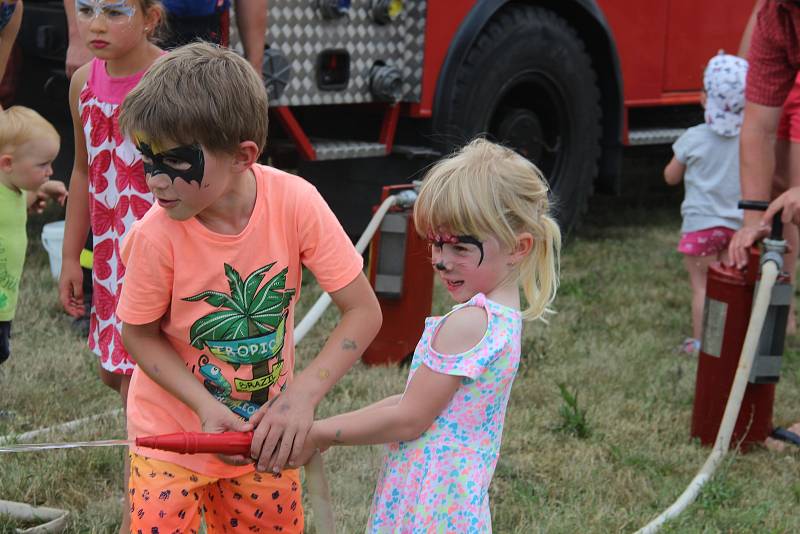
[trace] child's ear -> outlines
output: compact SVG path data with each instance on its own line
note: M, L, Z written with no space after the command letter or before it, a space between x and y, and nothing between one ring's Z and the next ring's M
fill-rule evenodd
M518 261L530 254L534 243L534 238L532 234L528 232L523 232L517 235L517 242L512 254Z
M145 22L144 29L148 36L152 36L164 17L163 9L159 6L154 6L144 12L144 20Z
M12 173L13 156L9 154L4 154L0 156L0 170L7 173Z
M236 172L243 172L251 167L257 160L259 153L258 145L252 141L244 141L240 143L234 155L234 164Z

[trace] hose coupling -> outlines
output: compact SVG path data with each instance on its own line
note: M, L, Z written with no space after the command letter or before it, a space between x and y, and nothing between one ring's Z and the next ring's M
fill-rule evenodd
M405 189L395 194L395 205L404 209L412 208L417 198L417 192L412 189Z
M779 271L781 271L783 266L783 256L786 251L786 241L782 239L774 239L766 238L763 240L764 248L764 252L762 255L760 263L763 266L766 262L771 261L775 262Z

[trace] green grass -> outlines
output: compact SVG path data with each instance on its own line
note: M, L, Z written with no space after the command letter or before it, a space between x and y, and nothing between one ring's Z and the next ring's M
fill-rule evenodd
M693 477L710 451L689 438L696 361L676 354L674 349L690 331L690 291L679 255L674 251L679 229L678 203L674 196L640 208L618 200L594 199L582 231L562 253L562 285L550 325L530 324L525 327L522 362L508 408L503 447L491 492L494 531L500 533L633 532L671 504ZM33 220L30 225L31 243L10 361L0 367L0 409L13 412L12 417L0 417L0 435L34 429L116 408L120 401L96 379L94 359L69 327L70 321L59 309L55 287L37 237L43 220ZM746 455L730 455L695 504L663 530L676 533L800 532L800 484L798 477L800 458L796 449L780 454L758 449ZM81 449L0 456L0 498L71 510L69 533L113 532L119 522L123 451L118 449ZM340 532L363 531L381 458L381 447L333 449L325 456ZM368 368L359 364L337 385L318 408L320 417L355 408L402 390L407 370L391 368ZM800 418L800 340L791 339L775 404L774 422L784 425ZM66 441L123 437L122 422L114 419L47 439ZM336 319L335 311L329 311L298 349L299 368L315 354ZM297 315L301 317L317 293L311 283L304 292ZM451 305L438 287L433 312L440 313ZM0 532L12 532L12 522L0 518Z

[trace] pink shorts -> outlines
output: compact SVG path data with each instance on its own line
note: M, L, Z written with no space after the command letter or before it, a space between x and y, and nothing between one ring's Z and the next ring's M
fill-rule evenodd
M715 256L726 249L735 231L726 227L713 227L706 229L682 234L677 250L682 253L689 256Z
M777 138L787 140L794 143L800 143L800 75L798 75L792 88L784 103L782 112L777 132Z

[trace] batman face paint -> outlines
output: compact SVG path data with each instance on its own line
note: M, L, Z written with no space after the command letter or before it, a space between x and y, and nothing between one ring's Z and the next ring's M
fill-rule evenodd
M471 235L453 235L446 232L440 233L436 233L432 232L428 232L427 238L431 245L444 253L448 251L448 256L463 256L469 252L469 246L474 247L480 255L477 266L482 264L484 257L484 252L483 243L478 239ZM442 270L443 262L436 265L437 269Z
M150 144L137 140L137 147L141 153L146 175L153 176L162 174L168 176L173 183L179 178L187 183L197 182L198 186L202 184L205 170L205 162L202 147L197 144L179 146L163 151L156 151Z

